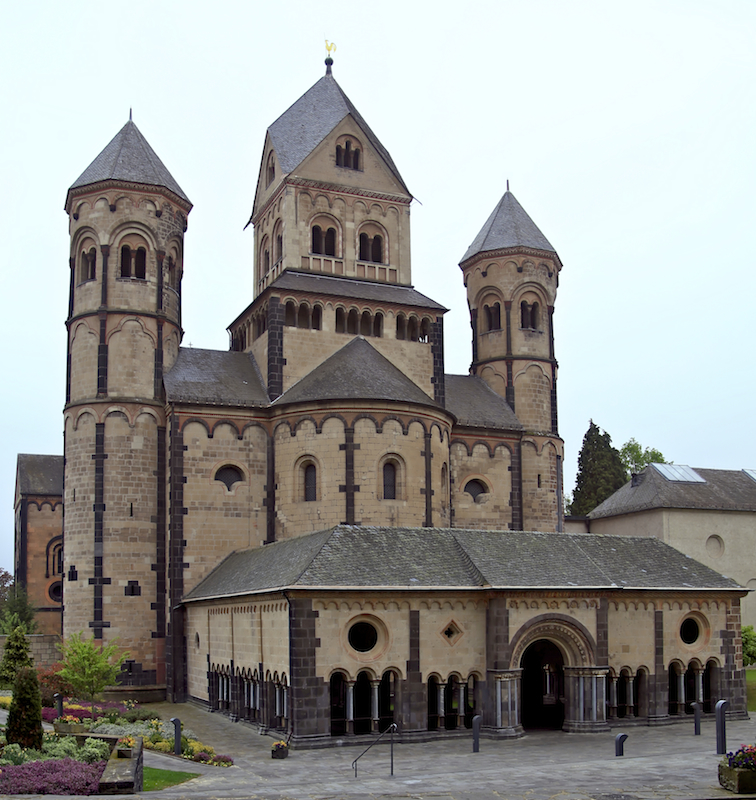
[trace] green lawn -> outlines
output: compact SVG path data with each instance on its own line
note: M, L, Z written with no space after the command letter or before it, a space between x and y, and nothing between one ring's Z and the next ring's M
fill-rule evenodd
M746 669L747 693L748 700L747 705L748 711L756 712L756 669Z
M183 772L153 768L144 766L144 778L143 791L156 791L185 782L198 776L199 773Z

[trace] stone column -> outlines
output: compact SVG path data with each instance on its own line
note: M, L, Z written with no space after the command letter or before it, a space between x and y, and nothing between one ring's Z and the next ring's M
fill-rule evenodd
M439 682L437 685L438 711L438 715L439 719L438 724L439 729L446 727L445 693L446 683Z
M611 683L610 683L609 706L609 717L613 719L617 717L617 690L618 678L615 674L610 676Z
M346 681L347 692L346 697L346 729L347 735L354 735L354 691L355 681Z
M685 675L684 671L677 672L678 691L677 710L677 714L681 716L685 714Z
M520 710L520 697L522 669L506 670L488 671L494 683L494 713L490 715L495 722L495 729L501 738L515 738L525 735L521 725Z
M634 675L631 673L626 676L627 686L626 690L627 706L627 717L636 717L635 710L634 683Z
M381 680L371 680L371 706L372 728L372 733L378 733L380 728L379 709L379 691Z
M704 670L700 668L696 668L695 671L696 701L703 706L704 693L703 690L703 674Z
M466 684L460 682L458 685L458 727L464 727L465 725L466 708L465 699L465 692Z

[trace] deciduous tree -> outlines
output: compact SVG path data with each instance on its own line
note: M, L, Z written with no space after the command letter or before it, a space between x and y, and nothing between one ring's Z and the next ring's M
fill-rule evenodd
M116 641L106 645L96 645L93 639L83 639L81 632L70 636L61 646L61 663L60 676L71 684L76 695L93 703L95 696L107 686L118 684L120 667L128 656L127 652L120 653Z
M630 479L631 474L640 472L647 466L652 463L667 463L662 453L658 449L648 447L644 448L635 438L630 438L622 447L619 452L622 463L626 473L626 480Z

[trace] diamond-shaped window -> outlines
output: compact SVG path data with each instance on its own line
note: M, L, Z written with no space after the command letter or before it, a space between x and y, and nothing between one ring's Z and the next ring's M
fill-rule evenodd
M443 628L442 635L449 645L452 646L459 640L463 633L461 629L453 619Z

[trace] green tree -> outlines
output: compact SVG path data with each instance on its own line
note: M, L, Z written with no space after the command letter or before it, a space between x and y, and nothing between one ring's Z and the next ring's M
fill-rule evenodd
M18 673L15 680L6 729L6 739L9 744L16 743L25 748L41 749L43 735L40 692L36 672L28 667L24 667Z
M741 633L742 637L743 660L744 666L747 666L756 664L756 632L753 626L747 625L742 627Z
M630 479L631 474L640 472L647 466L652 463L668 463L661 452L654 448L644 447L634 438L630 438L622 447L619 452L620 456L626 475L626 480Z
M586 515L623 485L626 481L624 468L618 451L612 446L609 434L603 431L591 420L583 441L578 460L578 473L570 511L572 515Z
M7 594L4 601L0 600L0 633L7 635L17 627L22 626L27 634L33 634L37 631L36 614L36 609L30 602L25 589L20 584L14 584L7 589ZM3 591L0 590L0 597Z
M8 635L0 664L0 680L6 684L12 684L20 669L34 666L30 653L29 643L22 626L18 626Z
M62 656L59 674L62 678L70 683L78 697L89 700L94 704L95 695L103 691L106 686L118 684L120 667L129 655L126 651L119 655L116 641L106 645L96 645L93 639L82 639L82 633L77 633L70 636L60 647Z

